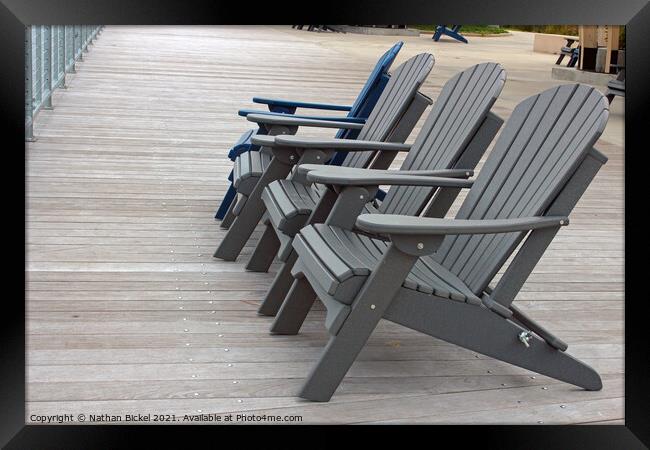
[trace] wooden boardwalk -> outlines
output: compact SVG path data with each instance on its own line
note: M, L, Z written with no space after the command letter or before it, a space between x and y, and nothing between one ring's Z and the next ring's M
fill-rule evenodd
M294 397L327 338L321 309L311 313L298 337L269 336L270 320L254 313L274 273L246 273L243 267L254 241L236 263L214 260L211 255L224 233L211 217L226 188L226 176L231 167L225 151L250 124L234 113L256 94L349 104L378 56L396 39L391 37L307 33L284 27L152 27L108 26L68 82L68 89L56 91L53 111L42 111L36 119L36 142L28 143L26 157L27 191L27 422L33 414L176 414L239 413L302 417L302 423L623 423L623 165L621 98L615 99L610 124L598 147L611 159L585 195L518 297L517 305L569 343L569 352L595 367L604 379L604 390L590 393L485 357L383 321L330 403L314 404ZM495 112L507 116L520 99L557 83L549 79L554 56L532 54L526 33L507 37L476 39L468 46L409 37L397 62L424 50L435 54L437 62L423 92L435 98L443 82L456 71L486 59L503 63L509 78ZM329 132L310 131L306 134L330 136Z

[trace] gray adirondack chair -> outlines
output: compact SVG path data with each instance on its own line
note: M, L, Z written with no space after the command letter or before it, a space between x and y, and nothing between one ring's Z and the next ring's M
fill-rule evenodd
M296 279L276 318L275 333L296 333L316 295L327 308L326 324L331 336L321 357L309 375L299 396L310 400L328 401L381 318L388 320L497 359L591 390L600 390L602 385L599 375L590 367L567 354L567 345L513 305L513 300L561 226L567 225L569 214L607 158L593 147L605 127L609 113L607 100L600 92L586 85L573 84L553 88L526 99L515 108L480 173L454 219L427 218L385 214L364 214L357 217L356 226L368 235L325 224L308 225L294 238L294 246L299 256L292 273ZM308 176L322 183L328 183L327 171L313 171ZM510 255L512 260L493 287L491 283Z
M310 186L299 179L273 181L264 191L262 197L268 212L267 227L246 268L250 270L267 271L276 254L283 263L257 312L263 315L276 315L293 281L291 270L297 257L292 245L294 235L308 223L325 222L352 226L360 212L368 212L444 217L462 187L469 185L465 180L443 181L446 186L408 187L393 186L377 209L370 203L374 198L375 191L363 185L357 185L354 173L345 168L327 167L345 178L346 184L324 189L319 185ZM374 171L370 174L382 185L383 179L394 180L396 175L438 176L442 177L469 176L504 121L489 111L501 92L505 79L505 70L497 63L483 63L471 67L455 75L443 87L413 145L394 146L396 151L409 151L399 171ZM318 148L333 144L329 141L310 140L293 137L278 137L278 142ZM322 166L299 166L299 171L307 172ZM353 149L363 142L343 143ZM360 179L365 184L367 173L360 173Z
M317 149L298 148L278 145L273 134L294 134L296 126L312 126L360 130L356 140L403 142L408 136L426 107L431 104L431 99L417 91L432 69L434 62L433 54L421 53L409 59L395 70L367 120L364 124L254 114L247 116L248 120L272 126L272 134L252 137L252 143L263 147L257 152L248 152L239 156L235 162L234 173L235 183L239 196L233 211L235 218L226 235L214 253L214 257L226 260L235 260L266 212L260 195L270 182L287 177L295 165L307 163L320 164L326 163L332 157ZM362 167L387 168L393 160L395 152L382 153L363 151L348 154L341 166Z

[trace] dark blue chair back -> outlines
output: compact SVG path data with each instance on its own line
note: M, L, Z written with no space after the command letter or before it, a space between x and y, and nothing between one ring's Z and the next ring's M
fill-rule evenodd
M376 104L390 78L388 72L397 55L403 46L403 41L398 41L393 47L383 54L372 71L347 116L350 117L367 118ZM355 139L360 130L340 130L336 136L337 138L350 139ZM334 165L340 165L348 154L343 152L337 154L331 159L329 164Z

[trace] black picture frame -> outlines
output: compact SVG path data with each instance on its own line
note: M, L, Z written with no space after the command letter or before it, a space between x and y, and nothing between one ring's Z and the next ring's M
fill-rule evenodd
M646 448L650 443L650 391L647 385L650 380L650 353L646 330L647 316L642 313L648 296L642 278L634 276L646 267L647 236L643 239L647 199L639 197L648 191L634 185L646 179L642 158L648 150L646 131L650 122L650 35L650 5L647 0L579 0L570 1L496 0L486 1L456 0L452 2L367 0L351 2L337 0L323 3L319 9L304 2L269 2L265 7L249 2L152 0L142 1L114 0L69 0L65 2L41 0L0 0L0 72L0 100L5 132L2 137L4 166L3 210L5 217L5 242L15 242L22 231L17 215L24 217L24 206L13 192L19 180L10 178L12 173L20 175L20 160L24 161L24 90L24 27L29 24L173 24L368 23L506 23L529 24L626 24L625 175L626 200L625 224L625 426L514 426L450 427L416 427L434 443L452 439L456 448L476 441L484 448L568 449L579 448ZM16 286L23 279L23 296L6 294L3 300L1 409L0 443L8 448L44 449L49 448L127 448L143 437L150 445L156 440L189 442L206 433L219 433L220 441L227 434L245 430L239 427L79 426L45 426L25 425L25 334L24 269L6 257L5 271L19 270L24 276L4 274ZM358 431L382 438L403 428L359 427ZM256 427L256 436L264 439L265 435L281 427ZM322 444L337 441L339 434L322 433ZM9 202L18 212L8 211ZM315 432L309 427L301 427L302 431Z

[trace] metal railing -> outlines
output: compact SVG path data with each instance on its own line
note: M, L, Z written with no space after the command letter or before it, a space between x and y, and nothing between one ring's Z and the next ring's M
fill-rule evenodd
M34 140L33 129L33 119L41 109L52 109L52 93L58 88L65 88L66 74L75 73L75 62L83 59L83 53L88 51L88 46L103 27L99 25L41 25L26 27L25 44L25 136L28 141Z

